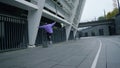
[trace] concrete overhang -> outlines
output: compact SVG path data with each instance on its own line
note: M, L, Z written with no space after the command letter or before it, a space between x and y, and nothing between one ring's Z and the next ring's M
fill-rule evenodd
M55 15L44 9L43 10L43 14L41 15L52 20L62 23L66 25L70 25L71 26L76 30L78 30L78 28L71 24L67 21Z
M79 22L78 29L85 27L96 26L102 25L106 25L113 24L114 26L114 19L109 19L107 20L95 21L88 22L80 23Z
M37 10L38 9L37 5L31 3L24 0L0 0L0 2L14 6L25 10Z
M68 21L61 18L55 15L44 9L43 10L43 14L41 15L52 20L62 23L67 25L71 25Z
M78 25L79 28L82 27L94 26L103 25L112 24L114 22L98 22L96 23L93 22L89 23L79 23L79 27Z

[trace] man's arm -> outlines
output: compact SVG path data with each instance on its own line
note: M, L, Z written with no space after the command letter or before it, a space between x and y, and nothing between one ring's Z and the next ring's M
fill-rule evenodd
M55 22L51 24L53 25L51 26L53 26L57 23Z
M37 28L44 28L46 26L42 25L44 26L40 26Z

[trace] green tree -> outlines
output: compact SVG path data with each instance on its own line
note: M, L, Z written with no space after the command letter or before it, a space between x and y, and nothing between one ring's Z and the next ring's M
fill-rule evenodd
M111 19L113 17L112 12L108 12L106 16L106 19Z
M106 18L104 16L100 16L99 18L98 16L98 20L104 20Z
M106 18L106 19L110 19L115 17L116 15L117 13L118 15L118 11L119 12L117 8L114 8L113 11L107 13Z

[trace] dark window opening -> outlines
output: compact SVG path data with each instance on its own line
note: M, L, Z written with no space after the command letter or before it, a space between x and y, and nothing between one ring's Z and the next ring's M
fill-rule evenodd
M95 36L95 32L92 32L91 35L94 36Z
M86 38L88 35L87 31L85 34Z
M6 4L2 3L0 3L0 8L3 10L0 10L0 14L3 14L13 16L25 18L27 18L28 12L27 10L24 10L20 8Z
M115 35L116 33L115 32L115 28L116 27L112 26L107 27L109 28L109 35Z
M103 29L99 29L99 35L104 35L104 30Z
M25 0L29 2L32 0Z

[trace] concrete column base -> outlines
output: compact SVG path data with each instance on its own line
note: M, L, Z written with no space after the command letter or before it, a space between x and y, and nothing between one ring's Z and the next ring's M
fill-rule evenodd
M28 45L28 48L33 48L37 46L34 45Z

